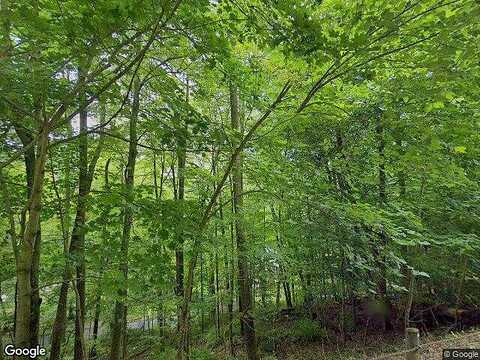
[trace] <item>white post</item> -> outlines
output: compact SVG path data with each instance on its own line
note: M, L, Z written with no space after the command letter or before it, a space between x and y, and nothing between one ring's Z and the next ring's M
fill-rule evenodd
M409 351L410 349L412 350L408 352L406 356L406 360L420 360L420 353L419 349L420 341L419 330L416 328L407 328L406 331L407 340L407 344Z

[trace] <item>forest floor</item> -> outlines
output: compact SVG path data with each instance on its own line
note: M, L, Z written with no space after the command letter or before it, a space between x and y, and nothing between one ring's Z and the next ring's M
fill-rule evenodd
M480 349L480 331L477 330L460 333L452 333L440 339L432 336L422 338L423 345L421 345L420 354L421 352L421 358L425 360L441 360L443 351L445 349ZM386 354L373 359L376 360L397 360L404 359L405 354Z
M404 360L406 355L406 348L402 334L396 333L367 335L362 333L342 344L333 345L330 341L298 342L285 341L271 353L261 352L261 359L266 360ZM421 337L421 347L419 351L422 360L442 360L443 349L480 349L480 332L478 328L463 332L447 333L438 330L434 333ZM244 359L243 346L238 342L235 348L235 356L229 356L223 351L217 349L215 360L236 359Z
M271 347L267 346L269 342L267 337L259 336L259 351L261 360L405 360L406 348L403 335L399 332L381 333L368 333L362 331L351 337L344 343L337 342L333 335L312 338L293 336L283 337ZM422 360L441 360L444 349L462 348L467 349L480 349L480 328L471 329L463 332L448 332L443 329L438 329L426 335L422 335L420 352ZM175 351L174 344L170 341L158 341L159 333L155 329L151 331L145 331L141 329L130 329L129 334L129 360L139 359L144 360L166 360L175 359ZM234 356L230 355L226 346L215 335L215 331L205 333L206 337L198 337L198 341L193 348L193 360L235 360L246 359L242 342L238 333L234 335ZM108 341L103 343L100 359L108 358ZM173 340L173 332L163 338ZM277 327L274 331L280 331Z
M405 344L400 334L392 335L385 336L381 335L376 336L372 335L364 338L350 341L343 345L339 345L332 349L332 346L328 347L320 343L302 344L291 344L276 355L277 360L332 360L336 359L349 360L396 360L405 359ZM480 349L480 332L478 329L463 332L422 336L420 353L422 360L441 360L444 349L464 348L462 349Z

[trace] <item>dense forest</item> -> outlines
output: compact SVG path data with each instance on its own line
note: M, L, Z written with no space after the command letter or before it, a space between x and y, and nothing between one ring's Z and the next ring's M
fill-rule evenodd
M322 359L319 353L307 355L309 346L324 346L347 352L354 342L381 341L414 326L424 335L437 330L455 331L480 326L480 2L471 0L0 0L0 359L11 358L4 348L29 349L41 346L49 360L208 359ZM305 350L288 358L295 347Z

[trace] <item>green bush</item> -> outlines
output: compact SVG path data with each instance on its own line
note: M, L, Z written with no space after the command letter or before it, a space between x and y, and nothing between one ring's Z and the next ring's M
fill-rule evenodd
M315 321L307 319L301 319L294 322L290 328L290 335L297 341L313 341L321 338L326 337L327 334L325 329L321 327L319 323Z
M193 360L216 360L215 356L208 350L206 349L195 349L192 351L191 358Z

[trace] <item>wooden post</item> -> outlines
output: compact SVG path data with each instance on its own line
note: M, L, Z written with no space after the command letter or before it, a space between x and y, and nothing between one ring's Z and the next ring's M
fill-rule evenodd
M420 354L419 349L420 343L419 330L416 328L407 328L406 330L407 342L407 346L409 350L412 349L412 350L408 352L406 356L406 360L420 360Z

